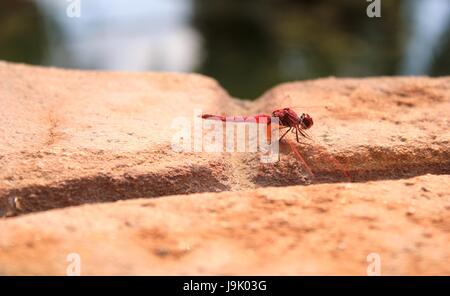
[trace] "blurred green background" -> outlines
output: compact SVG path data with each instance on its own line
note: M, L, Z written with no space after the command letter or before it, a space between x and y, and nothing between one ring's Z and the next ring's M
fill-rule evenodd
M450 0L381 0L381 18L369 18L366 14L366 9L369 4L366 0L229 0L225 1L205 0L81 0L81 17L70 18L66 13L71 0L0 0L0 59L39 65L47 65L70 68L135 71L173 71L202 73L216 78L233 96L251 99L255 98L274 85L286 81L310 79L329 76L350 77L389 75L422 75L441 76L450 74Z

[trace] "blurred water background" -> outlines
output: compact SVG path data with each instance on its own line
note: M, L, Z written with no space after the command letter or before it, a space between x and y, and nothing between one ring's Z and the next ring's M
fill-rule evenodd
M389 75L420 75L441 76L450 74L450 0L381 0L381 18L369 18L366 14L366 8L369 3L365 0L221 0L81 0L81 18L68 18L66 11L72 0L0 0L0 59L39 65L87 69L135 71L164 71L197 72L216 78L233 96L252 99L276 84L288 81L310 79L329 76L350 77Z

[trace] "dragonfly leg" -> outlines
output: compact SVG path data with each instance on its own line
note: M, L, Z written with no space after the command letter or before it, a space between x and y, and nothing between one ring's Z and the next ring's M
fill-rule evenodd
M289 127L289 129L280 137L279 141L281 141L292 128L293 127Z
M297 132L304 137L310 140L311 140L311 137L297 125L295 128L295 132L297 133ZM297 142L301 143L298 140L298 138L297 138Z
M299 144L300 142L298 134L298 126L295 130L296 136L296 140Z

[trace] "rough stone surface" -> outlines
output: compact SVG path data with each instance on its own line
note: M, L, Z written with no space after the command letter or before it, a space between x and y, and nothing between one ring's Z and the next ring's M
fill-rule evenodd
M212 79L195 74L113 73L50 69L0 62L0 274L65 274L66 254L73 252L82 254L84 274L354 274L365 274L368 254L373 252L381 254L383 274L450 274L448 244L449 240L450 106L450 78L411 78L325 79L284 84L274 88L254 102L241 102L232 98ZM195 108L214 114L244 115L270 112L283 106L313 115L315 124L310 131L313 140L305 140L303 144L294 144L294 134L280 144L280 161L273 164L261 164L257 153L176 153L170 147L174 131L173 119L183 117L192 120ZM304 164L292 150L297 150L304 159ZM148 198L114 203L109 202L137 198ZM191 193L227 191L197 195ZM79 207L48 211L69 206Z
M249 191L195 194L182 197L178 196L107 203L57 210L5 220L0 223L0 274L46 274L65 275L68 264L66 260L68 254L77 253L81 259L81 272L86 275L95 274L264 274L346 274L365 275L368 266L367 255L377 252L381 259L381 273L385 275L428 274L450 274L449 223L450 195L445 185L450 182L450 176L427 175L410 179L348 184L328 184L258 189Z
M14 215L18 213L43 210L84 203L150 196L224 190L230 187L226 182L227 175L221 173L225 166L217 155L174 153L171 148L172 131L171 126L173 118L182 117L191 118L194 107L217 111L233 103L214 80L197 75L185 74L134 74L70 71L32 67L0 63L0 168L0 216ZM20 207L15 206L15 199L19 201ZM218 162L222 163L220 167L214 164Z

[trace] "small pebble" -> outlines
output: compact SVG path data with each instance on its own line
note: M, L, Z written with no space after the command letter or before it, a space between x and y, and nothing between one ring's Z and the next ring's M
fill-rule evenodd
M168 255L169 255L169 250L165 248L161 247L162 248L159 248L155 251L156 255L160 257L164 257Z
M426 188L426 187L422 187L421 190L425 192L429 192L431 191Z
M412 216L410 215L414 215L416 211L415 208L411 207L409 207L407 211L407 215Z

